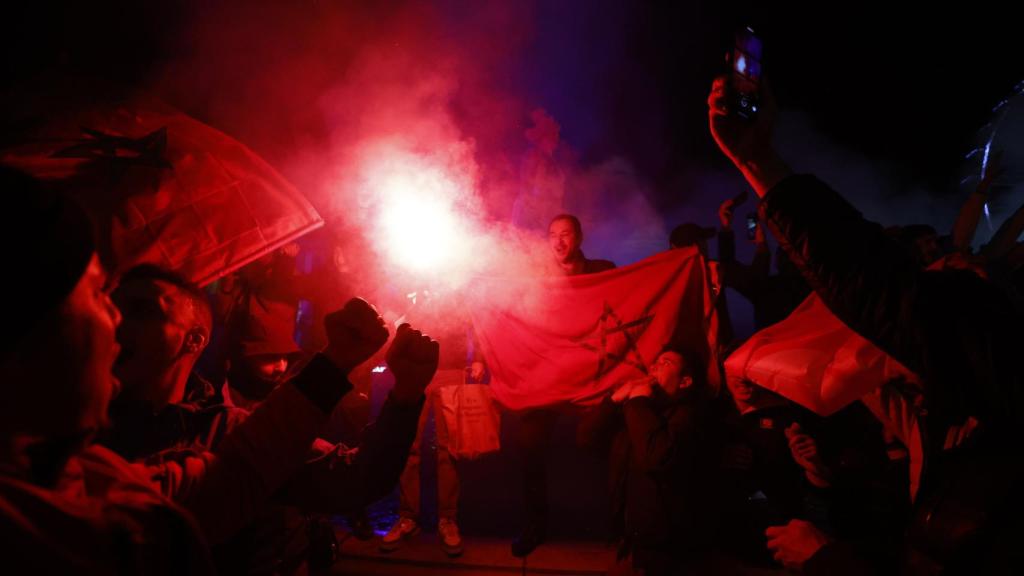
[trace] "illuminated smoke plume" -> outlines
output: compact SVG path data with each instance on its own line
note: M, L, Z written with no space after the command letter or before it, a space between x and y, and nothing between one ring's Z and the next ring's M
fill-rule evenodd
M163 92L187 108L201 109L210 120L263 153L309 196L328 221L366 235L372 249L366 258L400 258L396 263L458 283L489 263L500 263L503 274L537 273L532 258L521 259L530 238L513 238L506 225L513 222L543 239L543 229L555 212L578 212L587 229L589 251L596 257L637 260L656 247L637 238L664 236L664 226L647 202L646 191L624 158L611 158L584 167L558 137L559 122L524 95L516 74L534 26L532 4L476 6L472 12L430 3L384 3L370 7L349 3L314 3L295 6L250 6L228 1L217 9L197 8L188 38L191 57L171 63L162 79ZM432 245L444 251L448 269L436 266L436 256L413 264L414 254L427 254ZM422 226L399 225L422 207ZM446 231L446 238L431 237L439 228ZM416 238L422 246L408 246ZM449 217L451 226L439 223Z

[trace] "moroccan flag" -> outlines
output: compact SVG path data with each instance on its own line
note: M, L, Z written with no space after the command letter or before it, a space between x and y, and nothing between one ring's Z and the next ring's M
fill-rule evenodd
M857 334L834 315L816 293L812 294L785 319L754 334L746 343L731 354L725 362L726 378L746 380L779 394L823 416L828 416L852 402L861 399L895 377L912 382L918 379L911 371L866 339Z
M705 261L694 247L661 253L629 266L595 274L563 277L478 279L470 294L470 309L476 334L490 371L493 396L505 407L515 410L564 402L592 404L621 382L644 376L662 348L672 340L690 350L708 369L711 384L717 387L717 360L711 335L714 307L705 272Z
M143 261L174 269L201 285L240 267L322 225L321 218L305 198L265 161L238 141L148 96L135 95L123 99L70 111L56 109L46 124L24 135L21 144L0 151L0 162L27 171L76 197L93 217L100 231L99 253L107 267L117 273Z

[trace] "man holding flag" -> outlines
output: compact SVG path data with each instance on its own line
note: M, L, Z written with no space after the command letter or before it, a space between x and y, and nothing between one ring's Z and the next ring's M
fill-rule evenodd
M621 269L609 262L587 259L580 249L582 230L574 216L560 215L549 224L549 246L560 274L548 276L479 278L467 295L474 327L491 376L491 390L497 403L521 416L520 442L524 455L524 486L527 521L523 534L513 543L512 554L523 557L545 540L547 513L547 452L560 405L594 406L620 383L649 376L649 369L668 341L694 357L694 374L706 375L711 391L719 385L713 338L713 296L709 288L703 259L695 247L663 252Z
M557 408L546 406L529 409L521 413L519 441L523 454L523 490L527 519L526 525L522 533L512 544L512 554L517 557L525 557L545 540L547 520L547 453L550 446L552 432L558 413ZM596 273L615 268L615 264L607 260L590 260L585 257L581 248L583 237L582 227L578 218L569 214L560 214L553 218L548 227L548 240L558 271L567 276Z

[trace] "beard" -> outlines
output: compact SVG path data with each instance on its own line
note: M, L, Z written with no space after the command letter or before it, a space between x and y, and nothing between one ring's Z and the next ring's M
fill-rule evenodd
M228 382L231 387L239 391L248 399L262 401L275 389L291 377L291 372L287 371L276 376L270 377L263 375L243 361L233 365L228 374Z

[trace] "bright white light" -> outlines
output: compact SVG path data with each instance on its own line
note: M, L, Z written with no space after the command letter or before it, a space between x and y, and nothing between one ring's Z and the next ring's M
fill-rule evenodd
M456 251L458 222L448 206L443 201L430 197L425 193L418 194L411 190L401 190L389 195L388 204L381 207L380 221L388 243L387 248L392 259L404 267L420 271L436 268Z
M472 237L468 223L460 213L459 202L471 196L472 179L456 165L442 157L419 154L383 145L364 163L366 192L371 199L374 213L370 220L373 227L366 232L374 238L379 249L393 265L413 273L449 277L453 271L462 268L468 259Z

